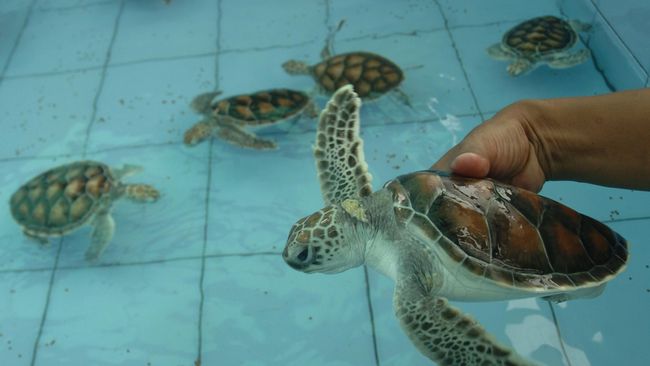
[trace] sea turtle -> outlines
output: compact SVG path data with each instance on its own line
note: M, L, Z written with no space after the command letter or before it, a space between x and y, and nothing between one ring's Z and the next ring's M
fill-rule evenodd
M401 68L392 61L380 55L370 52L358 51L332 55L332 39L335 33L344 25L342 20L336 29L329 35L321 54L322 61L311 66L301 60L287 60L282 66L286 72L292 75L311 75L317 83L320 91L331 94L344 85L351 84L360 97L366 100L373 100L392 90L399 100L405 104L411 106L409 98L399 87L404 79L404 74Z
M11 196L10 205L12 216L23 229L24 234L38 241L42 244L48 244L48 238L66 235L87 224L93 227L90 246L84 255L88 261L96 260L110 243L114 230L114 223L111 213L112 204L115 200L125 197L137 202L151 202L159 199L159 192L148 184L126 184L119 181L124 177L140 172L143 168L132 165L126 165L117 169L112 169L100 162L92 161L77 161L53 168L38 175L23 185Z
M317 116L317 110L307 93L289 89L270 89L255 92L250 94L235 95L224 99L216 100L214 99L222 93L220 91L201 94L194 98L190 106L197 112L202 114L206 117L186 131L184 137L185 145L195 145L209 137L216 136L241 147L257 149L272 149L277 146L273 141L261 138L252 133L246 131L243 127L259 127L282 122L296 116L303 114L313 118Z
M568 68L579 64L587 60L590 56L590 51L584 48L574 52L568 52L576 43L578 39L578 32L590 30L591 26L576 20L566 21L554 16L548 15L527 20L513 27L504 34L502 41L487 48L487 54L498 60L513 61L506 69L511 76L518 76L533 69L537 64L544 63L553 68Z
M386 183L383 188L373 193L359 133L359 116L360 100L347 85L335 93L320 117L314 153L324 201L328 206L298 221L292 228L282 255L288 266L304 272L335 273L366 264L396 281L393 302L396 314L404 331L423 354L440 365L529 365L533 364L499 343L474 320L449 304L446 300L475 301L504 300L528 297L539 297L554 301L597 296L603 291L605 284L624 269L628 258L626 241L606 226L559 203L531 192L488 179L470 179L431 170L420 171L400 176Z

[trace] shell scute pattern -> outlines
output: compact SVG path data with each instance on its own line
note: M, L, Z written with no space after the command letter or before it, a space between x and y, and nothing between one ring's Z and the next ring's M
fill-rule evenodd
M77 162L58 167L38 175L16 191L11 198L10 202L12 214L18 223L31 233L45 235L64 234L85 223L86 219L91 216L97 207L100 200L110 192L114 184L113 178L108 167L102 164L94 162Z
M478 180L447 176L438 172L424 171L401 176L385 186L393 192L394 198L406 195L394 206L403 210L409 205L414 212L413 217L400 213L398 219L409 220L434 242L441 246L451 258L476 275L483 276L507 286L532 287L543 285L550 287L571 287L600 282L621 271L627 261L627 245L625 240L603 224L554 201L517 188L500 184L490 180ZM441 234L444 238L438 241Z
M279 120L283 120L297 114L303 110L310 101L309 97L304 93L298 91L286 89L273 89L246 95L238 95L220 101L215 105L214 112L215 116L223 116L230 117L238 121L244 122L248 125L260 125L273 123Z
M514 51L526 56L537 54L545 54L560 51L572 47L575 43L577 38L575 32L571 27L569 23L559 18L552 16L545 16L531 19L516 26L505 34L502 42Z
M333 92L344 85L351 84L360 97L370 99L375 98L396 87L402 82L404 78L402 70L395 64L391 61L379 55L367 52L353 52L338 55L331 57L312 67L312 72L315 78L324 89L329 92Z

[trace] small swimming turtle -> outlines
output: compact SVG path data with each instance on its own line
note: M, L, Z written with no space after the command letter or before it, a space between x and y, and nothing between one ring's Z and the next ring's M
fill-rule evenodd
M554 16L542 16L525 21L513 27L504 34L502 41L489 47L486 52L495 59L500 60L513 61L506 69L511 76L518 76L533 69L537 64L544 63L553 68L568 68L584 62L590 57L590 51L584 48L574 52L568 52L576 43L578 39L578 32L590 30L591 26L576 20L566 21Z
M404 74L401 68L392 61L378 54L360 51L332 55L332 37L342 26L345 22L341 21L338 26L328 38L326 44L321 53L321 62L311 66L302 61L294 60L286 61L282 66L286 72L292 75L311 75L317 83L321 92L332 93L344 85L351 84L360 97L367 100L375 99L390 91L394 92L398 99L406 105L411 106L409 98L399 87L404 80Z
M404 331L423 354L440 365L529 365L533 364L498 342L470 317L448 304L447 300L482 301L537 297L555 301L597 296L604 290L605 284L625 268L628 256L626 241L608 227L561 204L528 191L487 179L470 179L430 170L403 175L386 183L382 189L373 193L363 151L363 142L359 136L359 116L360 100L350 86L346 86L335 93L320 117L314 153L324 201L328 206L298 221L291 229L282 257L292 268L305 272L335 273L366 264L396 281L393 301L396 315Z
M48 244L48 238L66 235L87 224L93 227L90 246L84 256L90 261L97 259L109 244L114 232L114 223L111 213L113 202L123 197L138 202L151 202L159 199L159 192L148 184L126 184L121 182L122 178L140 172L143 168L132 165L126 165L117 169L112 169L100 162L92 161L78 161L53 168L38 175L19 188L10 198L10 207L13 217L28 237L35 239L42 244Z
M243 127L260 127L282 122L296 116L304 114L312 118L317 117L317 110L307 93L289 89L269 89L248 94L238 95L219 100L214 100L221 92L211 92L198 95L191 103L192 108L207 118L197 123L185 132L184 141L186 145L195 145L210 137L218 137L228 142L245 148L262 149L272 149L277 146L273 141L261 138L252 133L246 131Z

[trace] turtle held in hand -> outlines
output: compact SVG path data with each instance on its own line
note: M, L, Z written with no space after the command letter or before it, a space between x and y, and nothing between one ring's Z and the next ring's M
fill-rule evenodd
M159 192L148 184L126 184L121 182L122 178L139 172L143 169L129 164L117 169L112 169L100 162L90 161L80 161L59 166L44 172L35 177L19 188L10 198L10 208L13 217L27 236L37 240L43 244L48 244L48 238L66 235L87 224L92 225L91 243L85 255L87 260L96 260L109 244L114 232L114 222L110 212L114 201L124 197L137 202L151 202L159 199Z
M576 20L566 21L554 16L543 16L527 20L513 27L505 33L500 43L496 43L487 49L488 55L495 59L500 60L513 61L506 69L511 76L518 76L531 70L539 64L544 63L553 68L568 68L582 63L590 57L590 51L585 48L571 52L578 39L578 32L590 30L591 26Z
M524 190L488 179L470 179L430 170L421 171L400 176L386 183L383 188L373 193L359 133L359 116L360 100L349 85L335 93L320 117L314 154L322 192L326 207L298 221L291 230L282 257L292 268L305 272L337 273L366 263L396 282L393 302L396 315L404 331L423 354L440 365L533 365L512 350L500 344L473 319L450 305L446 300L483 301L538 297L554 301L592 297L600 294L607 283L624 269L628 258L626 241L605 225L552 200Z
M205 119L197 123L185 132L184 141L186 145L195 145L210 137L218 137L228 142L241 147L256 149L272 149L277 146L273 141L261 138L245 130L245 127L255 128L283 122L294 117L304 114L312 118L317 116L317 109L307 94L300 91L288 89L269 89L248 94L238 95L219 100L214 100L222 92L212 92L201 94L194 98L191 105L195 111L204 115Z
M334 92L344 85L351 84L358 95L365 100L371 100L376 99L391 91L395 93L398 99L406 105L411 106L409 98L399 87L404 80L404 73L400 67L392 61L385 57L371 52L358 51L332 55L332 39L335 33L344 25L342 20L336 29L329 35L321 54L322 61L314 65L309 65L303 61L295 60L286 61L282 66L289 75L310 75L318 84L320 90L329 94Z

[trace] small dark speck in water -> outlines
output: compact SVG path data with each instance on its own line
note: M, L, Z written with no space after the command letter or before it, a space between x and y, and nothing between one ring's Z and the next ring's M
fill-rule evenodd
M647 287L646 292L650 293L650 288L648 288Z
M65 288L64 291L64 292L68 293L66 292L69 292L69 288Z
M630 276L629 275L628 280L632 280L632 277Z
M151 362L147 362L147 366L151 366Z
M266 295L268 294L268 291L265 290L263 293Z
M130 353L130 349L126 349L126 352L129 353Z
M15 289L10 289L10 293L13 294L16 292Z
M308 319L311 320L314 318L311 316L309 316Z
M646 269L650 268L650 265L646 264L645 267Z
M45 346L48 347L53 346L56 342L55 338L54 340L53 338L50 342L45 343Z
M201 366L201 361L200 359L196 359L194 363L195 366Z

